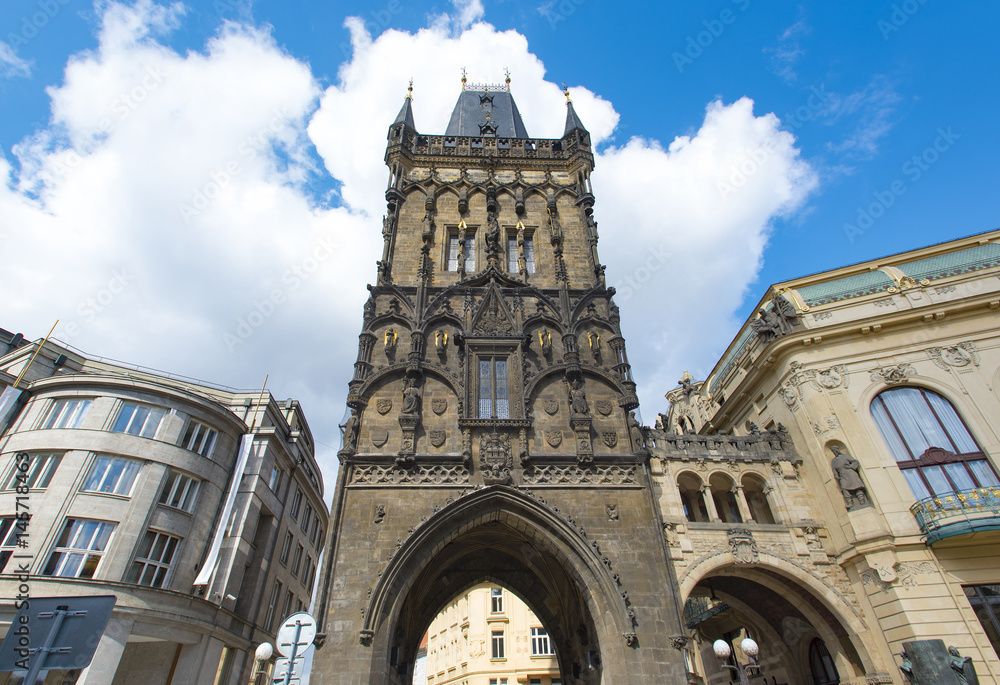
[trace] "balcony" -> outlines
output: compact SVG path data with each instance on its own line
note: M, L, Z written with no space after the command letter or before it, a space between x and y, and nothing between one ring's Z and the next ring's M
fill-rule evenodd
M912 505L911 510L926 538L926 544L931 545L943 539L956 536L985 531L1000 530L1000 487L983 487L959 491L945 495L923 499Z

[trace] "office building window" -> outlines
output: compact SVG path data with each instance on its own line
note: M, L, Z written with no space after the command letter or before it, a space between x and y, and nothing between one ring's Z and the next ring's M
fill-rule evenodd
M159 500L160 504L192 513L200 483L200 481L176 471L171 470Z
M300 522L300 529L304 532L308 532L309 526L311 522L313 511L311 505L307 503L305 509L303 516Z
M292 575L298 576L301 565L302 558L304 553L304 548L300 543L296 548L295 554L292 565Z
M492 588L491 593L491 613L499 613L503 612L503 592L501 588Z
M280 581L276 580L271 593L265 615L263 624L265 628L269 632L273 630L275 619L277 612L277 606L281 596L281 592L283 585Z
M125 582L154 587L162 587L169 570L180 539L166 534L148 530L137 552L136 559Z
M294 495L291 507L290 514L293 519L298 520L299 514L300 512L303 495L302 491L297 486L295 495Z
M154 437L162 419L167 414L165 409L126 402L125 401L112 428L113 432L125 433L150 438Z
M24 488L33 489L43 489L47 487L60 462L62 453L46 454L32 454L18 453L14 458L11 471L5 482L4 489Z
M491 644L492 650L491 654L493 659L505 659L504 644L504 632L501 630L494 630L492 633Z
M871 413L883 438L915 497L921 499L979 487L1000 485L994 469L949 401L933 392L916 387L901 387L883 391L871 402Z
M509 409L507 362L506 358L493 357L479 358L478 418L493 418L506 419L510 418Z
M134 460L110 456L97 456L93 463L81 490L89 492L96 492L126 496L130 494L137 475L141 467L140 463Z
M283 478L284 473L276 464L272 469L271 475L269 481L269 487L273 493L278 494Z
M291 615L294 602L294 593L289 589L286 593L285 599L282 610L281 619L282 621Z
M554 655L550 639L545 628L539 627L533 627L531 630L531 652L533 656L549 656Z
M29 519L19 519L11 516L0 517L0 574L4 571L7 562L20 546L23 553L27 545L27 537L21 542L21 536L28 531Z
M110 540L115 524L108 522L85 519L67 519L43 572L43 575L65 577L93 578Z
M217 436L217 432L198 422L192 420L189 423L182 442L183 447L204 457L209 457L215 444Z
M92 400L88 399L65 399L55 401L49 409L40 425L41 429L62 428L78 428L91 404Z
M287 531L283 544L279 560L283 565L287 565L293 540L293 535L291 531Z

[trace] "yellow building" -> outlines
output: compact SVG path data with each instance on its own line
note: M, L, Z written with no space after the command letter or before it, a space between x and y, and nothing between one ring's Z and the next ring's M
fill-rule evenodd
M522 600L507 590L496 585L485 583L473 587L453 599L432 621L426 637L426 685L561 685L555 647L541 622Z
M900 654L907 642L939 639L971 658L982 684L1000 682L1000 406L996 392L1000 379L1000 230L773 285L704 383L687 377L668 396L672 406L654 431L654 471L661 473L661 507L693 642L689 667L691 682L725 683L729 678L712 653L712 641L748 631L759 644L764 675L786 683L903 683Z

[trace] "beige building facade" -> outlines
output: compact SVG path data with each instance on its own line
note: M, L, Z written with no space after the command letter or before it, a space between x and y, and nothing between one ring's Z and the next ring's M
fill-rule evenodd
M760 670L778 683L903 683L901 653L909 641L940 639L972 659L981 683L1000 682L1000 479L1000 403L995 392L1000 379L1000 230L773 285L704 383L686 376L667 396L673 404L654 429L653 469L659 476L665 532L677 572L690 640L686 646L690 682L723 683L730 681L712 653L712 640L723 638L735 644L748 632L760 645Z
M427 633L426 685L562 685L554 645L542 623L522 600L508 590L494 584L484 583L472 587L449 603L432 622Z
M235 391L124 365L90 359L73 350L49 341L31 361L40 344L11 340L10 350L0 360L0 386L7 400L0 453L0 596L17 597L115 595L115 609L89 667L51 672L47 681L109 685L117 683L227 685L248 681L254 647L273 638L283 617L309 608L328 519L311 433L300 406L293 400L278 402L266 391ZM15 614L15 603L5 601L0 609L0 629L4 634Z

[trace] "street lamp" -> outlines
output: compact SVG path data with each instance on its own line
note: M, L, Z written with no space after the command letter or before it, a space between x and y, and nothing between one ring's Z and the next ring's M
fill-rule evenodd
M250 678L249 685L255 685L260 671L260 664L270 660L273 654L273 647L269 642L263 642L255 649L255 659Z
M726 668L734 670L738 675L741 685L749 685L749 673L750 669L759 669L759 665L755 663L750 663L745 665L741 665L737 662L735 666L724 662L730 657L732 651L730 645L727 641L720 639L713 642L713 649L715 654L720 660L720 665ZM759 653L759 647L755 641L748 637L743 639L740 645L741 650L750 657L755 658Z

